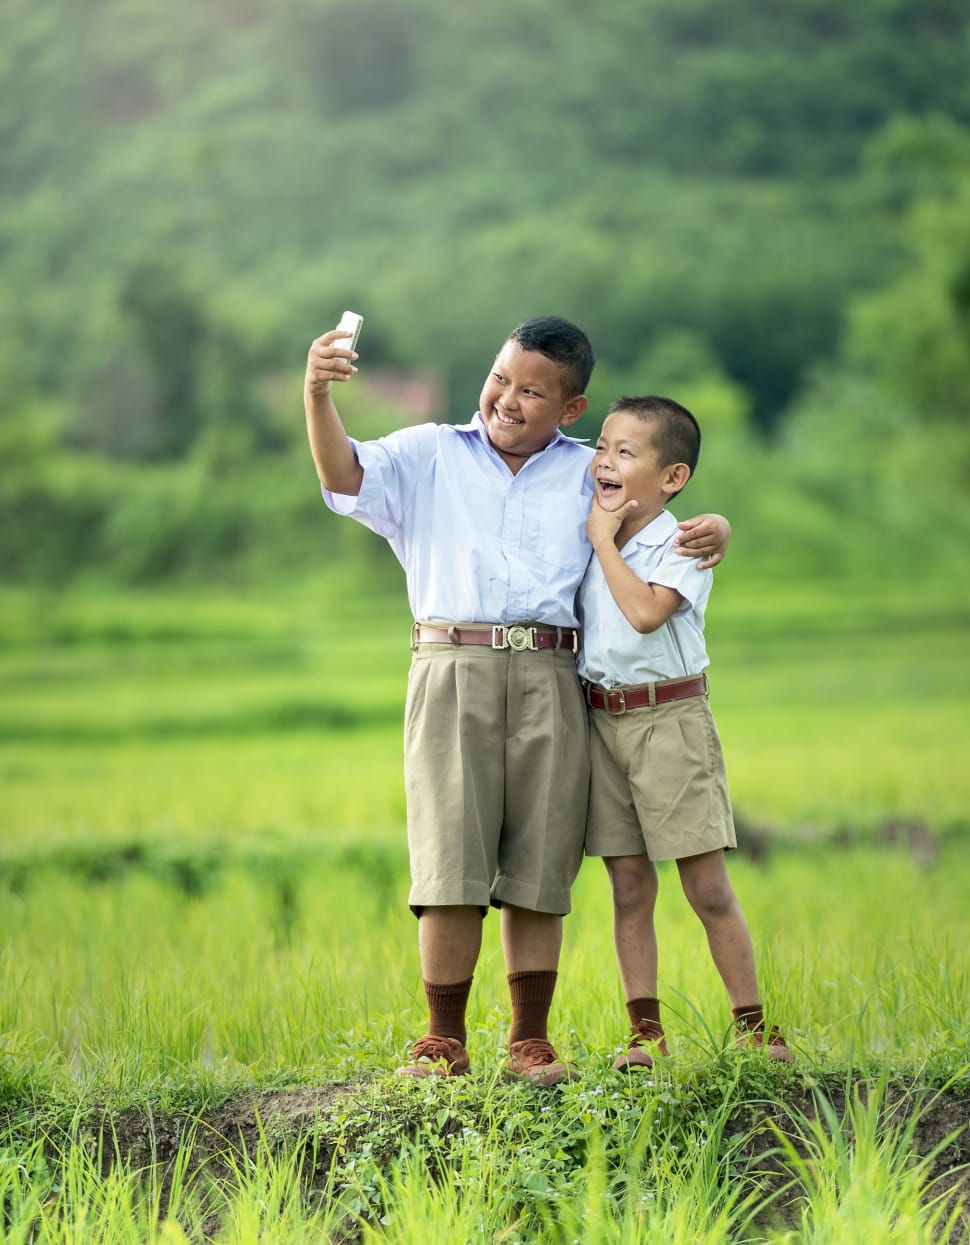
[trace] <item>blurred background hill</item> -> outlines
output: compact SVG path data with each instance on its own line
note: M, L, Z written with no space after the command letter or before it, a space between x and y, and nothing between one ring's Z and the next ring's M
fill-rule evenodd
M0 573L9 582L259 580L360 552L387 561L352 525L325 521L303 436L300 389L307 345L349 306L365 314L360 377L339 396L351 429L370 436L414 418L468 419L488 365L509 327L532 314L563 313L588 329L598 356L584 435L594 434L609 397L636 390L671 393L695 409L707 436L700 472L680 503L683 514L718 508L735 523L735 566L798 573L915 575L965 556L970 540L970 12L960 0L788 0L520 0L461 6L442 0L278 0L270 6L251 0L6 0L0 42Z

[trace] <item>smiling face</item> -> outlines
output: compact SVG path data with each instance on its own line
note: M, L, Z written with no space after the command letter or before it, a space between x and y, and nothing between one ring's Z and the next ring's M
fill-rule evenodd
M553 360L538 352L524 350L516 342L506 341L485 381L480 397L480 410L490 442L513 472L517 472L527 458L544 448L554 437L559 426L568 426L580 418L587 406L586 396L578 395L565 399L562 392L560 368Z
M597 443L591 469L597 499L604 510L616 511L632 500L637 500L637 508L623 524L623 534L628 536L641 529L658 516L668 499L683 487L690 473L685 463L663 464L653 441L651 421L621 409L607 417Z

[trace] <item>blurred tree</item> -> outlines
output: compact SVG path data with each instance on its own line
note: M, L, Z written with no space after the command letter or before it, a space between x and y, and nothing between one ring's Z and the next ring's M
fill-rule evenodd
M77 423L67 430L67 442L123 458L180 458L189 452L205 428L222 426L231 431L235 442L244 441L253 450L277 449L289 441L266 415L264 398L256 380L265 366L256 347L246 344L241 336L175 268L153 261L136 264L125 277L119 295L119 310L125 321L114 339L114 350L93 373L79 395Z
M413 0L405 7L393 0L356 0L351 6L341 2L309 3L304 0L292 0L283 7L293 46L304 60L305 72L316 88L315 94L327 122L335 123L352 114L379 111L400 103L422 83L419 74L421 48L425 40L428 23L435 20L433 6Z
M133 268L122 286L120 300L121 310L129 316L144 364L152 378L157 411L157 435L152 451L161 457L178 457L187 451L197 436L204 419L201 397L203 363L208 327L195 297L190 294L182 278L171 266L147 261Z
M300 424L298 393L268 431L264 408L284 376L300 378L307 343L349 305L366 315L364 365L431 369L447 378L450 416L467 418L502 334L526 316L558 311L587 328L600 361L592 390L600 406L618 388L661 380L697 397L720 439L736 416L748 439L727 473L750 484L759 433L786 445L788 412L834 405L840 384L860 411L874 394L944 440L957 431L959 394L966 391L965 331L970 285L963 221L970 215L961 177L970 122L969 12L963 0L875 0L859 7L814 0L498 0L487 6L366 0L344 7L335 0L85 0L6 0L0 49L0 387L4 421L40 407L72 413L71 441L133 459L184 455L212 470L288 441ZM19 515L85 515L84 488L103 501L118 489L87 462L75 472L62 463ZM797 485L779 469L778 507ZM162 485L145 530L166 510ZM820 359L834 378L820 400ZM715 483L712 452L697 486ZM44 475L39 458L27 455L23 472ZM185 514L204 491L184 488ZM792 444L806 454L805 424Z
M857 299L850 309L845 365L874 379L885 391L906 402L920 418L936 426L947 421L965 427L970 386L970 132L949 132L950 142L942 146L929 143L913 152L910 129L905 146L884 147L884 158L896 151L905 167L911 165L914 154L933 189L910 207L905 233L911 260L899 277L879 292ZM932 179L928 178L930 152L937 154ZM939 126L930 124L928 138L939 137Z

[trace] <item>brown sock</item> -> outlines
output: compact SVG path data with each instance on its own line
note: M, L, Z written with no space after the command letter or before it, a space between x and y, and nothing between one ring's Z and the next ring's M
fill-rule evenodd
M554 970L510 973L508 979L512 1015L508 1039L510 1044L529 1038L548 1039L548 1015L552 1001L558 974Z
M428 1033L433 1035L454 1038L465 1044L467 1036L465 1016L472 979L466 981L452 984L435 984L425 981L424 985L429 1011Z
M657 997L645 997L628 1000L626 1006L632 1030L636 1031L641 1020L645 1020L662 1028L660 1009L660 1003Z
M764 1018L762 1005L756 1004L732 1008L735 1025L740 1029L753 1030L760 1030L764 1028Z

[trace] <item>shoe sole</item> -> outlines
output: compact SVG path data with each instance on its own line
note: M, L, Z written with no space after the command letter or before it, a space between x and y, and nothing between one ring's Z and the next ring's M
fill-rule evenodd
M565 1082L579 1080L579 1073L562 1065L541 1065L532 1069L506 1069L506 1078L511 1081L523 1081L543 1087L551 1087Z
M395 1076L410 1077L414 1079L425 1079L431 1077L453 1077L465 1075L470 1072L470 1067L457 1069L453 1066L445 1068L429 1065L428 1067L414 1066L405 1066L397 1068L394 1073Z
M630 1073L629 1072L641 1070L646 1071L653 1069L656 1065L656 1060L649 1056L639 1059L632 1059L625 1056L620 1056L614 1062L612 1066L614 1071Z
M779 1062L796 1062L796 1056L789 1048L770 1045L761 1046L748 1042L742 1041L737 1044L742 1053L749 1053Z

